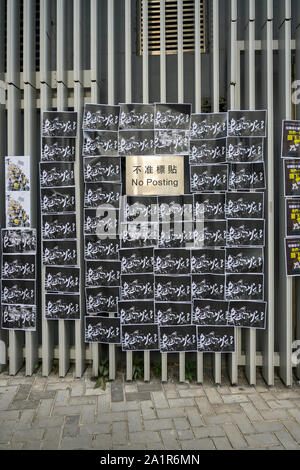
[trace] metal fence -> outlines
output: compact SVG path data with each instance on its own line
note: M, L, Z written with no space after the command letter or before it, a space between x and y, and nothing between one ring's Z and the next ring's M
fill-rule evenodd
M0 155L31 155L31 167L33 185L32 204L34 211L33 225L39 229L38 172L41 110L77 110L81 120L84 103L153 102L192 102L194 112L234 109L268 109L268 136L265 156L268 175L268 184L266 210L268 225L266 249L266 299L268 303L267 331L238 330L237 351L225 359L220 353L210 356L215 383L221 383L222 361L226 364L231 383L238 384L238 367L243 366L250 384L256 384L257 367L262 367L263 378L271 386L274 382L274 368L279 367L280 377L287 386L292 385L293 375L291 356L293 339L300 338L299 301L299 282L285 277L284 254L284 212L282 166L280 159L281 120L299 118L300 107L292 103L293 81L300 77L300 2L296 0L205 0L206 46L203 53L202 0L194 0L195 27L193 52L184 52L183 0L173 1L177 6L177 55L168 55L166 48L166 0L160 0L160 54L150 55L148 49L149 0L0 0ZM84 345L83 321L53 323L45 320L43 303L38 310L38 332L0 332L0 340L4 340L8 347L9 374L14 375L25 365L25 375L31 375L38 361L42 359L42 372L46 377L51 371L54 358L59 360L59 375L64 377L74 360L76 377L81 377L88 361L92 364L96 376L102 351L98 345ZM0 160L1 223L4 227L4 158ZM114 379L116 371L115 346L109 346L110 378ZM203 383L204 356L197 353L197 381ZM129 381L132 376L133 353L126 353L126 376ZM145 380L150 380L150 352L144 352ZM138 42L140 9L142 9L143 49L141 55ZM185 353L180 353L179 371L180 381L185 379ZM81 143L78 138L76 167L79 192ZM161 354L162 380L167 380L167 355ZM41 270L39 288L42 301L44 274ZM81 213L78 209L77 223L82 226ZM81 259L82 241L79 237L78 248ZM294 372L300 379L300 367L295 367Z

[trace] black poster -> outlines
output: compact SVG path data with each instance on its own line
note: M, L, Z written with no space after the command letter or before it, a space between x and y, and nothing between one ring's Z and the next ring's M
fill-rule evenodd
M300 160L294 160L284 159L284 189L285 193L284 193L286 197L300 197Z
M194 233L194 237L195 247L199 248L204 247L226 247L227 225L226 220L222 221L212 221L198 222L196 225L196 229Z
M118 228L119 211L114 209L102 210L101 209L100 213L98 209L84 209L84 216L85 219L84 224L84 230L86 235L99 235L101 238L101 234L106 234L115 240Z
M166 249L167 248L181 248L185 246L189 247L189 243L190 244L194 242L194 223L189 221L185 223L177 222L173 225L169 223L163 224L159 224L159 234L158 247Z
M157 197L145 196L126 196L125 213L125 221L128 222L148 223L153 223L158 221L158 201Z
M159 326L180 326L191 325L192 321L192 303L175 303L169 302L165 303L161 303L155 302L155 309L157 316Z
M76 139L72 138L60 138L46 137L42 138L41 159L44 162L74 162L76 155Z
M264 158L264 142L263 138L251 138L229 137L227 140L227 163L241 163L262 162Z
M227 225L227 245L230 247L244 247L259 246L263 247L265 244L265 221L261 219L248 219L241 220L233 219L229 219Z
M223 353L228 353L235 352L235 328L229 327L218 327L204 326L202 327L197 327L198 352L208 353L209 352L214 353L218 352Z
M226 191L228 188L228 165L224 164L219 165L193 165L190 167L191 175L191 191L197 193L197 192L218 191Z
M196 220L224 220L226 216L225 211L225 193L210 193L206 194L194 194L194 207Z
M120 291L119 287L98 287L94 288L86 288L86 309L88 315L92 315L106 313L116 313L120 296Z
M154 154L154 130L134 130L126 131L121 130L119 133L119 152L120 156L130 156L141 155L145 156Z
M300 236L300 199L287 199L286 202L286 235L287 237L291 237Z
M155 276L155 300L161 302L191 302L191 276Z
M226 251L226 272L232 274L253 273L262 274L264 271L264 256L262 248L227 248Z
M2 260L2 279L8 279L27 280L36 280L36 259L35 255L3 255Z
M240 219L262 219L264 216L264 193L226 193L226 214L228 218L233 219L235 218Z
M71 268L55 267L46 267L45 283L45 287L46 293L79 293L80 287L80 269L72 267Z
M60 187L64 187L75 186L74 169L74 163L40 163L40 184L42 188Z
M120 199L122 192L122 185L114 183L87 183L85 186L85 197L84 202L86 208L95 208L101 205L109 205L119 210Z
M119 125L119 119L120 107L116 106L99 104L86 104L84 108L83 125L83 130L95 130L118 131Z
M110 131L83 131L83 156L89 157L100 156L118 156L118 132Z
M198 139L203 140L207 139L211 140L219 138L227 138L227 113L201 113L199 114L192 114L191 123L191 139Z
M159 214L159 218L160 222L177 221L193 221L193 195L183 195L181 196L158 196Z
M149 130L154 129L154 117L155 109L154 105L150 104L120 104L120 123L119 130Z
M168 104L159 103L155 103L155 129L178 129L185 130L190 131L191 104L166 103Z
M227 326L227 318L229 307L229 303L225 301L199 300L194 300L193 317L193 324L200 326Z
M64 215L42 215L42 234L43 240L57 240L76 239L77 232L76 231L76 214L68 214Z
M154 300L154 276L151 274L146 274L144 275L141 274L137 275L121 275L121 290L122 300Z
M266 137L266 124L267 112L263 110L256 110L252 111L246 110L240 110L236 111L228 111L228 137Z
M225 275L201 274L203 275L192 275L192 293L193 299L197 299L201 300L203 299L218 300L224 300L225 290Z
M168 326L160 327L159 331L160 333L160 352L163 353L186 352L197 352L197 335L196 326Z
M57 112L47 111L43 113L42 137L77 137L77 112Z
M285 239L285 248L286 268L286 272L287 276L299 276L300 274L300 239L296 238L297 239Z
M259 302L244 301L240 302L230 302L229 306L229 310L227 318L228 325L237 327L248 328L265 329L266 325L266 314L267 306L266 302Z
M216 139L212 140L190 140L190 155L189 159L191 164L207 164L226 163L226 139Z
M68 241L43 241L43 264L46 266L77 266L77 245L76 241L66 240Z
M266 185L265 180L265 168L264 163L253 163L249 164L231 164L229 171L229 189L233 191L246 190L265 189Z
M190 251L183 249L173 249L165 250L155 250L155 259L154 270L155 274L160 275L167 274L171 275L175 274L179 275L186 274L190 274Z
M48 320L76 320L80 319L80 295L52 294L46 294L45 299L45 318Z
M121 325L130 325L157 324L157 315L155 314L154 303L153 301L120 301L118 304L118 314L121 320Z
M35 281L25 280L1 280L1 292L2 304L7 305L29 305L34 306L36 301L36 290Z
M86 157L83 159L84 171L84 178L86 183L110 182L121 183L121 159L116 157L98 157L92 158Z
M43 214L66 213L70 212L71 213L76 211L76 206L75 187L70 187L66 188L59 188L45 189L41 189L41 206Z
M120 239L101 239L96 235L91 235L89 236L85 236L85 259L93 261L94 260L119 260Z
M204 274L208 273L215 274L225 274L225 250L205 249L201 249L197 250L191 250L191 270L192 274Z
M164 130L155 130L155 155L189 155L189 132L180 130L171 130L168 129Z
M158 224L143 223L141 224L127 224L122 225L122 235L121 244L122 248L127 249L134 248L157 247L159 237Z
M122 274L134 274L153 273L154 256L153 252L153 248L145 248L141 249L120 250L119 255L121 263L121 270Z
M2 250L3 254L32 254L36 253L37 247L37 243L36 230L32 229L2 229Z
M124 351L155 351L159 350L159 331L157 325L122 325L121 329L122 349Z
M282 157L295 158L300 158L300 121L283 121L282 142Z
M120 332L121 334L120 320L119 318L105 317L85 317L85 342L88 343L114 344L121 344L121 339Z
M86 287L119 287L120 283L120 279L121 263L118 261L108 261L86 261L86 269L85 273L86 277Z
M226 276L226 300L264 300L264 274L230 274Z
M5 330L10 330L19 331L17 330L26 331L36 331L36 306L14 305L2 305L1 328Z

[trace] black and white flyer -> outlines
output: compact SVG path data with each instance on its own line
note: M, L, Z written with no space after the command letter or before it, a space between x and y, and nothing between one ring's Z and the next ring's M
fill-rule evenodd
M154 223L158 221L158 198L150 196L127 196L125 206L125 218L124 222L149 223Z
M114 261L109 260L109 261L86 261L85 279L86 277L85 283L86 287L119 287L120 283L121 267L121 263L118 261Z
M206 113L192 114L191 119L191 140L212 140L227 137L227 113L221 112L223 113Z
M212 140L190 140L190 151L189 156L190 164L209 164L226 163L226 139L216 139Z
M44 241L51 240L69 240L76 239L77 234L76 225L76 214L64 214L60 215L42 215L42 236Z
M121 325L121 331L122 351L159 351L159 332L158 325Z
M119 210L120 198L122 194L122 185L114 183L85 183L85 198L84 200L85 208L96 208L102 205L109 205Z
M80 287L80 269L73 267L48 267L47 265L45 276L45 287L46 293L79 293Z
M227 247L249 247L254 246L265 247L265 220L261 219L244 219L240 220L236 219L227 219Z
M13 280L11 279L20 280L36 280L36 255L8 255L4 254L2 257L2 279Z
M190 165L191 181L191 191L197 193L201 192L214 191L227 191L228 187L228 165L224 164L219 165Z
M192 249L191 252L191 270L192 274L203 274L207 273L216 274L225 274L225 250L207 249Z
M75 187L68 187L64 188L53 188L41 189L41 203L42 213L45 214L73 213L76 212L76 206Z
M168 224L159 224L159 231L158 248L181 248L189 245L194 243L194 227L193 222L189 222L185 223L181 222L177 222L177 223L173 225Z
M153 273L154 255L153 248L144 248L142 249L138 249L120 250L119 255L121 263L121 270L122 274L134 274Z
M86 235L85 238L85 259L90 261L103 260L119 260L120 239L102 239L95 235Z
M183 221L187 222L193 220L193 195L184 195L180 196L158 196L159 218L160 222L175 221Z
M201 300L195 300L193 306L193 317L192 321L194 325L201 326L227 326L227 317L229 309L229 303L225 301Z
M118 132L112 131L83 131L83 157L109 156L118 156Z
M63 138L45 137L42 138L41 159L42 162L74 162L76 155L76 138Z
M160 336L160 353L189 352L197 352L197 335L196 326L190 325L188 326L161 326L159 330Z
M118 306L118 302L120 298L120 287L95 287L93 288L86 288L86 311L87 315L92 315L106 313L116 313Z
M87 316L85 319L85 342L88 343L114 344L121 344L121 332L120 319L111 317L102 317Z
M42 188L62 187L66 187L75 186L74 163L40 163L40 184Z
M171 249L167 250L159 249L154 252L155 256L154 271L156 275L163 275L167 274L172 275L178 274L179 275L186 275L190 274L190 251L186 249Z
M300 197L300 161L296 159L294 160L288 159L284 159L284 193L285 197Z
M241 274L246 273L251 274L262 274L264 271L264 254L262 248L226 248L226 272L230 274Z
M204 193L202 194L194 194L194 206L195 216L196 220L224 220L226 216L225 209L225 193Z
M235 164L236 163L229 165L229 178L228 189L233 191L254 190L262 190L266 188L265 173L265 167L264 163L253 163Z
M197 222L194 233L194 241L195 247L199 248L210 247L226 247L227 225L226 220L222 221L217 220L217 221L210 220L203 222Z
M225 292L225 276L223 275L206 274L196 275L192 274L192 295L193 299L197 299L201 300L203 299L218 300L224 300Z
M137 275L121 275L121 294L122 300L154 300L154 278L153 274L139 274Z
M45 299L45 318L48 320L76 320L80 319L81 312L80 295L74 294L46 294Z
M289 238L291 239L285 239L285 249L286 271L286 275L289 277L295 276L299 276L300 274L300 239L298 238L293 238L295 239Z
M92 158L86 157L83 159L84 171L84 178L86 183L112 182L119 183L121 182L121 159L117 157L106 157L105 156Z
M101 104L86 104L84 108L83 124L82 126L83 130L98 131L104 130L105 131L118 131L119 127L119 122L120 106L107 105Z
M264 300L264 274L227 274L226 277L226 300Z
M232 219L236 218L239 219L260 219L264 218L264 193L236 193L230 192L226 194L226 214L227 218Z
M131 156L140 155L144 156L149 155L154 155L154 143L155 139L154 134L154 130L119 130L119 156Z
M154 122L155 108L153 104L139 104L135 103L131 104L126 104L122 103L120 106L120 117L119 130L149 130L154 129Z
M168 129L164 130L155 130L155 155L189 155L189 131L179 130L173 130Z
M235 352L235 327L229 327L197 326L197 336L198 352L207 353L230 353Z
M106 234L112 238L116 238L117 233L118 229L119 211L113 208L109 209L104 209L99 211L98 209L84 209L84 233L87 235L98 235L101 239L101 236Z
M241 163L262 162L264 159L264 138L249 137L245 138L235 137L228 137L227 142L227 163Z
M267 123L267 112L264 110L233 110L228 112L228 137L266 137Z
M286 199L286 236L289 237L295 237L300 236L300 199Z
M3 330L24 331L36 331L36 306L20 305L2 305L1 310L1 327Z
M159 228L158 224L148 223L143 223L141 224L126 224L122 225L122 230L121 245L123 249L138 248L155 247L158 245L159 233Z
M168 129L179 130L183 130L190 131L191 109L191 104L167 103L155 103L155 129L160 129L164 130Z
M191 302L191 276L173 276L167 275L165 276L155 276L155 300L161 302Z
M229 309L227 317L227 324L231 326L239 327L244 328L266 329L266 320L267 306L266 302L244 301L240 302L236 302L229 302Z
M157 324L157 314L154 307L154 301L135 301L118 301L118 314L120 318L122 325L130 325Z
M3 305L26 305L35 306L36 300L36 286L35 281L29 280L1 280L1 299Z
M35 229L2 229L2 254L35 254L37 249L37 235Z
M183 326L192 324L192 303L178 303L172 302L164 303L155 302L155 309L157 317L158 323L161 326Z
M77 135L77 112L70 112L66 111L62 112L54 111L44 111L43 114L42 133L42 137L71 137L75 138Z
M284 119L282 126L283 126L282 135L282 158L300 158L300 121L293 120L289 121Z
M43 262L44 266L77 266L77 241L64 240L66 241L43 241Z

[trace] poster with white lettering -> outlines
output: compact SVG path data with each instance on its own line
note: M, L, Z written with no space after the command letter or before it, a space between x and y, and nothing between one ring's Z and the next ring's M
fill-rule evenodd
M193 195L184 195L180 196L158 196L159 218L160 222L166 224L170 221L172 222L181 221L181 220L187 222L193 220Z
M192 321L192 303L169 302L165 303L155 302L155 309L157 317L158 323L161 326L178 326L191 325Z
M72 213L76 212L76 204L75 187L68 187L64 188L53 188L41 189L41 206L43 214L51 214Z
M294 160L288 159L284 159L284 197L300 197L300 161L296 159Z
M261 219L227 219L227 247L249 247L254 246L265 247L265 220Z
M191 325L189 326L161 326L159 330L160 336L160 353L189 352L197 352L197 335L196 326Z
M154 300L154 278L153 274L139 274L137 275L121 275L121 294L122 300Z
M154 268L154 273L157 275L161 275L165 274L174 275L190 274L190 251L186 249L164 249L159 249L154 252L155 257Z
M107 105L101 104L86 104L84 108L83 122L82 126L83 130L95 130L118 131L119 127L119 122L120 106Z
M66 187L75 186L74 163L40 163L40 184L42 188L61 187Z
M3 305L26 305L35 306L36 300L36 286L35 281L29 280L4 280L4 278L1 282L1 297Z
M194 325L203 326L227 326L227 317L229 309L229 303L225 301L211 300L194 300L193 307L193 316L192 321Z
M117 287L120 285L121 265L120 261L86 261L85 279L85 283L86 287L110 287Z
M154 255L153 248L144 248L142 249L131 249L125 250L123 249L119 251L119 255L121 263L121 270L122 274L134 274L153 273Z
M18 254L14 255L5 255L5 253L2 257L2 279L6 279L25 280L36 280L36 255L22 255Z
M193 299L197 299L201 300L203 299L218 300L224 300L225 292L225 276L223 275L204 274L198 275L192 274L192 295Z
M95 287L93 288L86 288L86 311L87 315L99 315L103 313L116 313L118 306L118 302L120 298L120 287Z
M287 277L298 276L300 275L300 239L298 238L288 238L290 239L285 239L285 250L286 272Z
M226 247L227 227L226 219L225 221L218 221L210 220L205 222L197 221L195 228L194 235L194 246L198 248L209 247Z
M155 130L155 155L188 155L190 150L189 146L190 142L189 137L189 131L178 130L170 129L164 130Z
M165 224L159 224L159 231L158 248L176 248L189 247L194 244L194 225L192 221L189 221L184 223L180 221L170 225L169 223Z
M226 216L225 207L225 193L203 193L201 194L194 194L194 205L195 217L197 221L206 220L224 220Z
M42 215L42 236L44 241L49 240L65 240L76 239L77 234L76 225L76 214L63 214L59 215Z
M198 114L192 114L191 119L191 139L210 140L227 137L227 113L200 113Z
M183 130L190 131L191 109L191 104L167 103L155 103L155 129L162 129Z
M190 151L189 156L190 164L207 164L226 163L226 139L216 139L212 140L190 140Z
M54 111L44 111L42 117L42 137L71 137L75 138L77 135L77 112L70 112L66 111L62 112Z
M124 222L128 222L143 223L154 223L158 221L158 198L154 196L126 196L125 210L124 217Z
M262 162L264 159L264 139L262 138L249 137L245 138L235 137L227 137L227 163L241 163Z
M100 209L84 209L84 233L87 235L98 235L101 239L105 234L105 238L110 237L115 240L118 231L119 211L113 208L106 209L105 207Z
M228 112L228 137L266 137L267 121L267 112L264 110L233 110Z
M79 293L80 287L80 269L73 267L48 267L47 265L45 276L45 287L46 293Z
M155 276L155 300L161 302L191 302L191 276Z
M85 238L85 260L97 261L100 260L118 260L119 258L120 240L116 238L117 239L102 239L95 235L86 235Z
M86 183L110 182L121 183L121 159L117 157L106 157L102 156L93 158L87 157L83 158L84 172L84 179Z
M41 149L41 162L74 162L76 154L76 139L72 138L50 137L42 138Z
M62 294L46 294L45 299L45 318L48 320L76 320L80 319L81 313L81 308L80 295Z
M200 326L197 326L197 338L198 352L207 353L230 353L235 352L235 328L231 327Z
M121 344L121 338L120 334L121 332L120 319L111 317L100 317L85 317L85 342L88 343L114 344Z
M264 300L264 274L227 274L226 277L226 300Z
M114 208L119 209L120 202L120 198L122 194L122 184L110 183L85 183L85 195L84 202L85 208L97 208L102 205L109 205Z
M227 191L228 187L228 165L224 164L219 165L191 165L190 168L191 178L190 176L191 186L191 191L195 193L211 191Z
M192 274L203 274L207 273L216 274L225 274L225 250L209 249L193 249L191 252L191 270Z
M300 236L300 199L286 199L286 235L287 237L291 237Z
M145 223L137 224L133 223L125 224L121 224L121 247L125 249L136 248L155 247L158 245L159 233L159 225L155 223L149 223Z
M104 156L118 156L118 132L110 131L83 131L83 156L89 157Z
M264 271L264 252L262 248L226 248L226 272L234 274L249 273L255 273L262 274Z
M229 176L228 189L233 191L254 190L262 190L266 188L265 173L265 167L264 163L247 163L243 164L233 164L229 165Z
M154 141L155 139L154 134L154 130L119 130L119 156L131 156L140 155L144 156L149 155L154 155Z
M293 158L300 158L300 121L292 120L284 120L282 124L282 157Z
M266 329L266 324L267 302L244 301L240 302L236 302L229 302L229 311L227 317L227 323L232 326L244 328Z
M35 229L2 229L2 254L35 254L37 247L37 238Z
M122 351L159 351L159 332L158 325L121 325L121 329Z
M149 130L154 129L154 120L155 108L153 104L140 104L136 103L130 104L126 104L122 103L120 106L120 119L119 130Z
M77 242L68 240L64 241L43 241L43 266L77 266Z
M1 305L1 327L3 330L24 331L36 331L36 306L20 305Z
M157 314L156 314L153 301L119 301L118 304L118 314L120 318L122 325L156 324L157 322Z
M238 219L260 219L264 218L264 193L235 193L231 192L226 194L226 216L231 219L237 218Z

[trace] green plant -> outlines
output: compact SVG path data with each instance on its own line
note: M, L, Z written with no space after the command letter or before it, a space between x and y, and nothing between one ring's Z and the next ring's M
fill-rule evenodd
M158 362L153 364L153 372L156 377L161 377L161 362Z
M108 359L105 359L101 361L99 367L99 376L94 387L94 389L100 388L101 387L105 392L106 388L106 382L108 382L109 378L109 363Z
M187 381L191 382L195 380L196 378L196 362L185 361L185 377Z
M33 374L36 374L37 373L40 366L40 365L39 361L38 363L36 363L33 370Z
M57 374L58 373L59 365L59 361L58 359L54 359L52 363L52 370L54 374Z
M144 375L144 364L143 359L142 357L138 357L134 359L133 366L132 376L133 380L136 380L143 379Z

